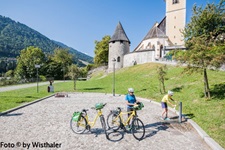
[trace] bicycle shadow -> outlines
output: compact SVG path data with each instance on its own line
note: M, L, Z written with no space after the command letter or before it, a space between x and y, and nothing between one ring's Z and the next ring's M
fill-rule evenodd
M149 138L155 135L159 132L161 131L165 131L170 128L167 126L170 125L170 122L163 122L159 121L159 122L152 123L150 124L146 124L145 127L145 135L143 139L142 140L146 139L144 138ZM117 142L120 141L124 138L125 134L131 134L131 132L127 132L123 130L113 131L115 130L109 129L105 132L107 133L106 137L109 141L113 142ZM95 134L95 137L98 137L98 135L105 134L103 129L101 128L93 128L92 127L91 132L87 132L86 134Z
M145 125L145 137L142 139L149 138L155 135L159 132L161 131L165 131L170 127L166 126L170 124L169 122L157 122L153 123ZM154 130L152 129L153 127L154 129Z
M123 139L124 138L124 134L123 132L125 131L114 131L110 129L109 128L106 132L106 139L107 139L112 142L117 142ZM89 131L90 130L86 130L83 134L94 134L96 138L97 137L100 135L105 134L104 130L101 128L93 128Z
M112 142L116 142L121 141L124 137L125 132L123 131L117 130L119 131L107 130L107 135L108 135L107 139Z

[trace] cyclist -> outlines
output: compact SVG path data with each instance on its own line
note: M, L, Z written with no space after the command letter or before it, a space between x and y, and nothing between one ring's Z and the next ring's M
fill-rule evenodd
M127 112L129 112L133 110L133 106L137 104L137 103L140 101L136 100L136 98L134 94L134 89L132 88L128 88L128 93L125 98L127 106ZM129 117L131 113L128 113L128 117Z
M161 104L163 110L162 115L162 119L166 120L170 120L168 117L168 108L167 103L168 103L174 107L176 106L174 105L170 102L170 100L175 101L172 97L174 93L172 91L168 91L168 95L167 93L162 99ZM164 116L165 113L165 118Z

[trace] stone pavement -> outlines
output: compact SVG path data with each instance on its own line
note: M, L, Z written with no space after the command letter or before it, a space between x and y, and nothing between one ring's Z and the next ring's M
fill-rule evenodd
M15 90L19 89L24 88L34 87L37 86L37 83L31 83L29 84L23 84L13 85L0 87L0 92L11 91L11 90ZM39 82L38 85L39 86L45 85L49 85L49 82ZM54 83L63 82L65 81L54 81Z
M164 149L169 150L173 149L174 150L209 150L211 149L203 140L192 126L187 122L180 124L175 121L169 122L165 122L159 119L161 112L161 108L159 104L145 99L139 99L144 103L145 107L142 110L138 111L138 115L145 125L146 129L145 139L138 141L136 140L131 133L124 133L123 131L115 132L108 131L110 140L107 140L101 129L100 121L98 119L96 124L92 129L92 133L88 132L84 134L75 134L70 128L70 121L74 111L79 111L84 108L89 108L88 114L90 115L90 119L93 120L95 114L95 110L89 109L97 103L102 102L107 104L103 110L105 118L111 109L114 109L119 106L125 108L124 94L121 96L117 95L113 97L111 94L91 93L69 93L67 97L62 97L58 98L54 96L14 111L0 117L0 149L27 149L29 144L29 149L50 149L50 145L55 149L61 149L65 150L69 149L84 150L116 150L131 150L136 149L145 150L149 149L160 150ZM172 116L177 116L172 112L168 113Z

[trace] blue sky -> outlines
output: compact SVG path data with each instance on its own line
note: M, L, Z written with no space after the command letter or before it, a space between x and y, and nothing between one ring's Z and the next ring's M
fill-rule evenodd
M7 17L24 24L30 27L51 39L64 43L68 46L78 50L91 56L94 56L94 51L95 47L94 40L100 41L106 35L112 36L119 21L120 21L127 35L131 42L130 50L132 51L141 41L153 25L156 22L160 22L165 15L165 4L164 0L0 0L0 15ZM219 4L219 0L187 0L187 23L189 20L192 13L191 9L194 4L199 6L214 2Z

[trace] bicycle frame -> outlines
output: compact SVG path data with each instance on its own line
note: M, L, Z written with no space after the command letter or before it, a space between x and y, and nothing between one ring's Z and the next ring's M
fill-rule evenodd
M138 140L142 140L145 134L145 127L142 121L138 118L136 110L141 110L141 109L143 106L143 104L140 104L140 106L136 107L131 111L127 112L122 112L120 107L119 107L115 110L111 110L111 111L107 117L107 124L109 128L116 132L117 131L120 129L124 130L124 131L129 133L130 132L133 134L134 138ZM129 116L125 118L124 115L128 115Z
M98 118L102 115L102 111L101 110L97 110L97 113L93 121L89 121L88 115L87 114L84 116L86 120L88 125L90 125L91 128L94 126Z
M134 117L137 116L136 112L134 109L133 111L127 112L123 112L121 111L117 117L120 117L121 119L122 124L125 126L129 125L130 120ZM130 112L130 116L126 119L124 119L123 115L125 115L129 114Z

